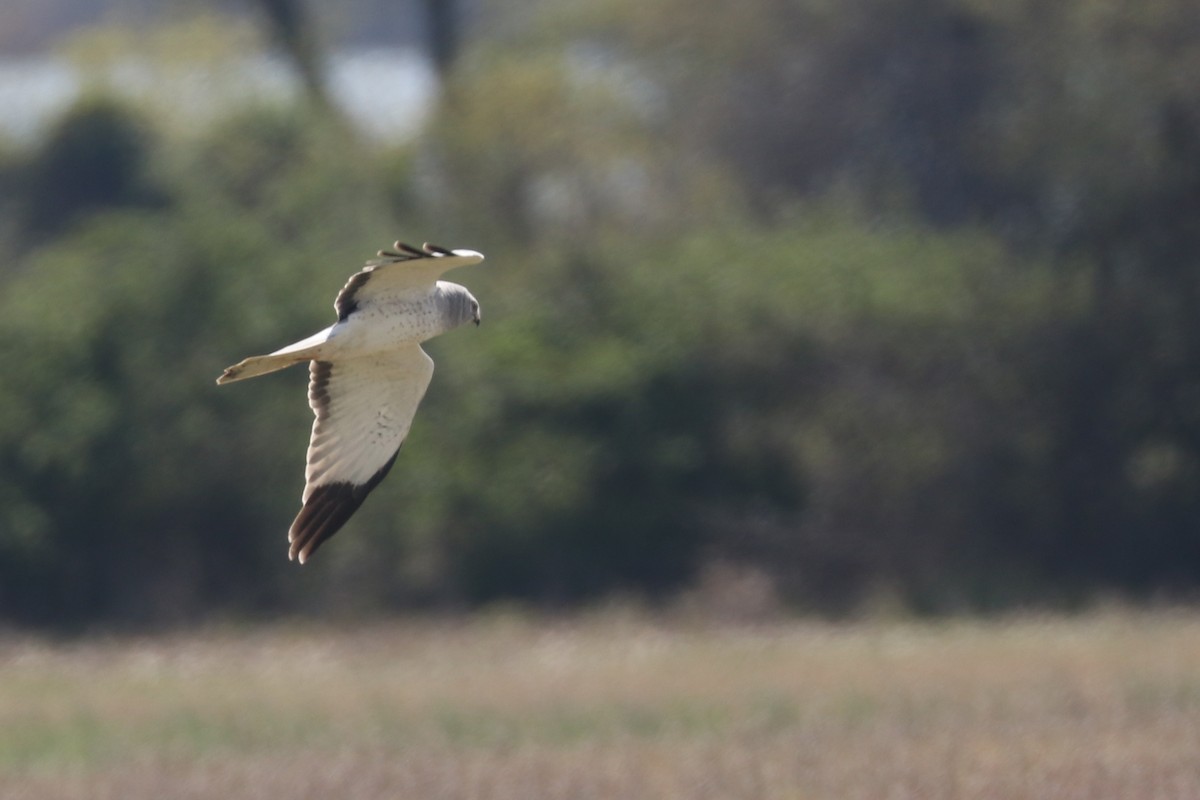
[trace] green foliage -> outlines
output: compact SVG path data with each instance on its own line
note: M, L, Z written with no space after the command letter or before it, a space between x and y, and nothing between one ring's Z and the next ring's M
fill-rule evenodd
M458 62L426 136L408 146L366 147L337 122L295 107L247 105L185 133L101 97L82 100L36 148L0 159L0 227L5 255L0 330L0 616L20 621L165 620L216 612L361 611L517 599L559 606L623 592L659 599L691 584L707 562L750 564L796 607L846 610L880 597L920 610L987 608L1037 599L1071 601L1099 590L1186 590L1200 574L1197 321L1200 97L1182 75L1198 47L1179 22L1183 6L1077 3L1000 9L970 0L749 3L735 9L612 1L524 16ZM430 342L439 370L392 475L320 559L299 573L282 559L310 419L300 370L218 392L211 381L226 363L277 347L330 323L330 300L355 264L395 236L481 249L489 261L460 277L484 302L484 325Z
M24 176L22 226L30 237L43 239L62 231L87 214L105 208L155 204L159 197L147 174L148 150L152 147L147 130L135 114L106 98L88 98L74 107L59 121L38 154L31 161Z
M192 147L196 155L173 160L153 150L145 155L173 189L169 204L142 210L80 207L71 231L27 253L4 288L0 360L9 375L0 420L6 500L0 523L2 597L8 616L36 622L114 618L145 621L178 618L205 608L255 609L280 602L269 576L299 481L293 468L302 458L307 409L279 398L302 399L301 384L265 386L257 400L244 393L216 393L212 378L244 348L276 348L303 327L328 323L330 299L302 291L312 276L330 274L324 260L363 234L359 227L384 228L372 193L354 190L354 166L312 143L330 132L257 111L214 135L225 142L201 140ZM340 194L341 206L331 215L320 199ZM331 229L312 222L328 215L337 224ZM250 162L260 171L241 183ZM53 138L45 147L55 153L61 140ZM35 153L34 164L54 161Z

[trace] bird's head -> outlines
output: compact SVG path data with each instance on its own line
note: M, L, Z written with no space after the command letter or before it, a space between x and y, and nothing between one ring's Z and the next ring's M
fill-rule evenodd
M446 330L451 330L469 322L479 325L481 320L480 304L472 294L464 287L458 284L439 281L438 286L442 294L447 324Z

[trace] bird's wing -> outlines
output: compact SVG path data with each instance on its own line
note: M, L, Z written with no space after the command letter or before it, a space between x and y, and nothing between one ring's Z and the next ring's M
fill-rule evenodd
M345 320L349 315L361 307L413 292L429 290L443 273L451 269L481 262L484 255L470 250L450 250L426 243L420 249L397 241L392 251L379 251L378 257L367 262L364 268L352 276L336 298L335 305L339 321Z
M323 542L337 532L389 470L407 434L416 411L433 375L434 363L417 343L383 355L340 360L310 362L309 402L316 416L308 449L303 507L289 529L289 557L303 563Z

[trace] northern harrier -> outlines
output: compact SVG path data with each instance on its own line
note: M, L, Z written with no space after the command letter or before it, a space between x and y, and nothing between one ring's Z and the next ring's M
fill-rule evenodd
M307 457L302 508L289 529L289 557L303 564L320 545L342 527L391 468L433 374L434 364L419 343L469 322L480 323L480 305L465 287L438 279L446 270L482 262L483 254L469 250L449 250L428 244L419 249L396 241L393 251L382 251L348 281L335 300L337 322L321 332L269 354L251 357L226 369L216 382L222 384L262 375L307 361L310 369L309 402L315 416Z

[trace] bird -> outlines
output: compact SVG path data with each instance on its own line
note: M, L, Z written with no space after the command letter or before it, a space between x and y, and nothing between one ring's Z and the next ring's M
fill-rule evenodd
M339 531L388 473L396 459L433 374L435 365L420 343L470 322L480 325L480 304L466 287L438 279L449 270L482 262L485 256L473 250L452 250L426 243L419 248L397 241L391 250L382 250L346 283L335 299L336 322L324 330L266 355L253 356L225 369L216 382L220 385L260 376L308 361L309 369L308 401L315 417L308 446L301 508L288 530L289 559L304 564L324 542Z

